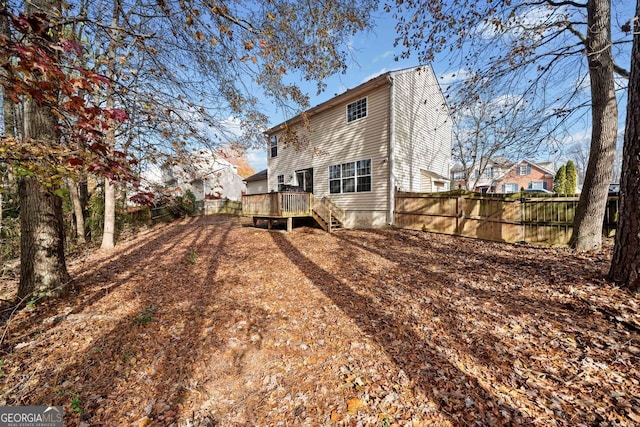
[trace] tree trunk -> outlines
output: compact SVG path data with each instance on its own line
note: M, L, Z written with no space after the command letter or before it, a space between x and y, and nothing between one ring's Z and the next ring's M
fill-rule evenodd
M101 247L103 249L110 249L114 247L115 223L115 185L108 178L104 178L104 195L105 199L104 210L104 225L102 242Z
M66 269L64 250L64 230L61 198L46 190L34 177L22 177L19 182L20 205L21 211L21 270L18 297L25 298L30 295L39 296L49 295L58 296L62 294L68 286L70 279Z
M88 189L88 185L87 174L84 172L80 172L78 184L80 204L82 211L83 216L83 220L85 224L85 240L90 242L91 238L91 234L89 229L87 229L86 224L87 219L89 216L89 199L90 197Z
M113 9L111 37L108 52L107 78L113 83L107 86L106 93L106 110L113 111L115 104L115 93L114 84L116 76L116 63L117 45L119 41L119 34L116 28L118 28L120 8L120 0L113 0ZM104 179L104 195L105 199L104 224L103 237L101 247L103 249L112 249L115 245L114 233L115 231L115 214L116 194L115 183L106 178ZM106 132L106 142L107 146L111 152L115 149L115 128L116 122L112 119L108 119L109 126Z
M78 243L83 244L86 242L85 235L84 214L83 207L81 201L78 185L79 184L69 178L68 182L68 186L71 198L74 211L75 222L76 228L76 238Z
M592 138L588 165L574 221L572 238L569 243L572 248L582 251L601 248L603 223L615 154L617 131L617 105L614 89L614 65L611 48L611 7L610 0L588 0L588 29L586 48L591 86L592 110Z
M45 189L34 177L24 176L19 181L18 190L20 201L21 231L21 269L18 298L27 298L28 296L59 295L65 291L69 283L69 277L66 267L64 251L64 233L62 203L61 198L53 193L54 188ZM24 136L26 140L44 141L53 145L59 142L55 129L57 124L56 119L48 107L39 105L32 98L26 98L24 105ZM26 14L45 12L55 16L60 10L60 0L32 0L26 4ZM41 47L47 51L46 46Z
M640 292L640 30L637 20L634 25L634 34L631 64L631 72L629 81L626 123L623 152L623 158L620 193L619 218L616 233L613 257L609 273L610 278L622 286L636 292ZM640 16L640 1L636 1L636 16Z

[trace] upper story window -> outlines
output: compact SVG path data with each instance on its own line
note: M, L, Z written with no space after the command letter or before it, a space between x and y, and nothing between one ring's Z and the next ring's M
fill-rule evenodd
M518 174L521 175L527 175L531 173L531 166L527 164L523 164L518 166Z
M284 175L279 175L277 176L278 192L283 191L284 185Z
M334 194L360 192L370 192L372 187L371 164L371 159L352 162L329 166L329 186L330 194Z
M271 137L270 135L269 142L270 154L272 158L277 157L278 148L277 137L276 135L272 135Z
M367 99L366 97L351 103L347 105L347 123L363 118L367 116Z
M482 174L483 177L488 178L493 178L494 176L494 170L493 166L487 166Z
M453 180L456 181L461 181L466 179L466 173L463 171L459 172L453 172Z

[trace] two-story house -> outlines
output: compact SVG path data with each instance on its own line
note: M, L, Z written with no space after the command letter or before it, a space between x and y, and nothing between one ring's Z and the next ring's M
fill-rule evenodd
M349 228L381 227L393 223L395 191L431 192L448 190L452 140L452 123L446 103L437 80L430 65L384 73L307 111L304 116L299 115L268 130L268 191L273 192L295 189L314 194L314 199L326 199L344 211L343 226ZM294 130L302 142L295 144L284 144L286 129ZM303 125L304 119L308 119L308 126Z
M496 193L513 193L521 191L521 189L535 191L545 191L552 192L555 174L552 162L536 163L526 160L522 160L512 165L507 171L496 178L493 187Z

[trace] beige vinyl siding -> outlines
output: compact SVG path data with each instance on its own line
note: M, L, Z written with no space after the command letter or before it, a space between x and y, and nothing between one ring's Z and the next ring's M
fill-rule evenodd
M350 211L347 227L362 227L380 225L381 216L385 218L389 206L388 193L389 96L391 87L386 82L362 95L343 100L331 108L311 116L310 121L311 132L297 128L308 140L304 147L285 146L278 144L278 157L268 159L268 191L277 191L277 176L282 174L285 178L285 184L295 184L295 171L313 167L313 194L318 197L328 196L335 204L344 209ZM372 190L368 192L341 194L329 194L329 166L371 158ZM346 105L367 96L367 116L347 124Z
M452 144L452 123L436 78L430 67L423 67L420 72L408 70L392 74L395 106L394 116L395 162L395 186L402 191L423 191L423 172L427 171L448 178Z

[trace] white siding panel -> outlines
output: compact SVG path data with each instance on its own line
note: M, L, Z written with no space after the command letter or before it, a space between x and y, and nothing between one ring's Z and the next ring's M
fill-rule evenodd
M395 110L394 114L395 142L395 166L396 186L403 191L422 191L422 171L428 171L445 177L449 177L449 167L451 158L452 140L452 125L446 105L436 78L430 67L423 67L420 71L410 70L394 73L394 83Z
M267 181L265 178L264 180L254 181L249 182L246 184L247 188L247 194L259 194L266 193L268 192L268 188Z
M305 146L299 147L278 145L278 157L268 159L268 191L277 191L277 175L284 175L286 185L295 183L295 170L313 168L314 195L318 197L328 196L338 206L348 211L359 211L346 226L357 227L364 227L364 218L368 216L377 224L379 220L379 212L385 212L388 208L388 191L389 173L388 169L389 117L389 102L390 86L386 83L366 93L367 101L367 117L348 123L346 119L346 108L347 104L361 98L361 96L340 103L329 109L310 117L310 132L297 128L307 139ZM372 191L360 193L338 194L329 194L328 170L330 165L366 159L371 159L372 177Z

